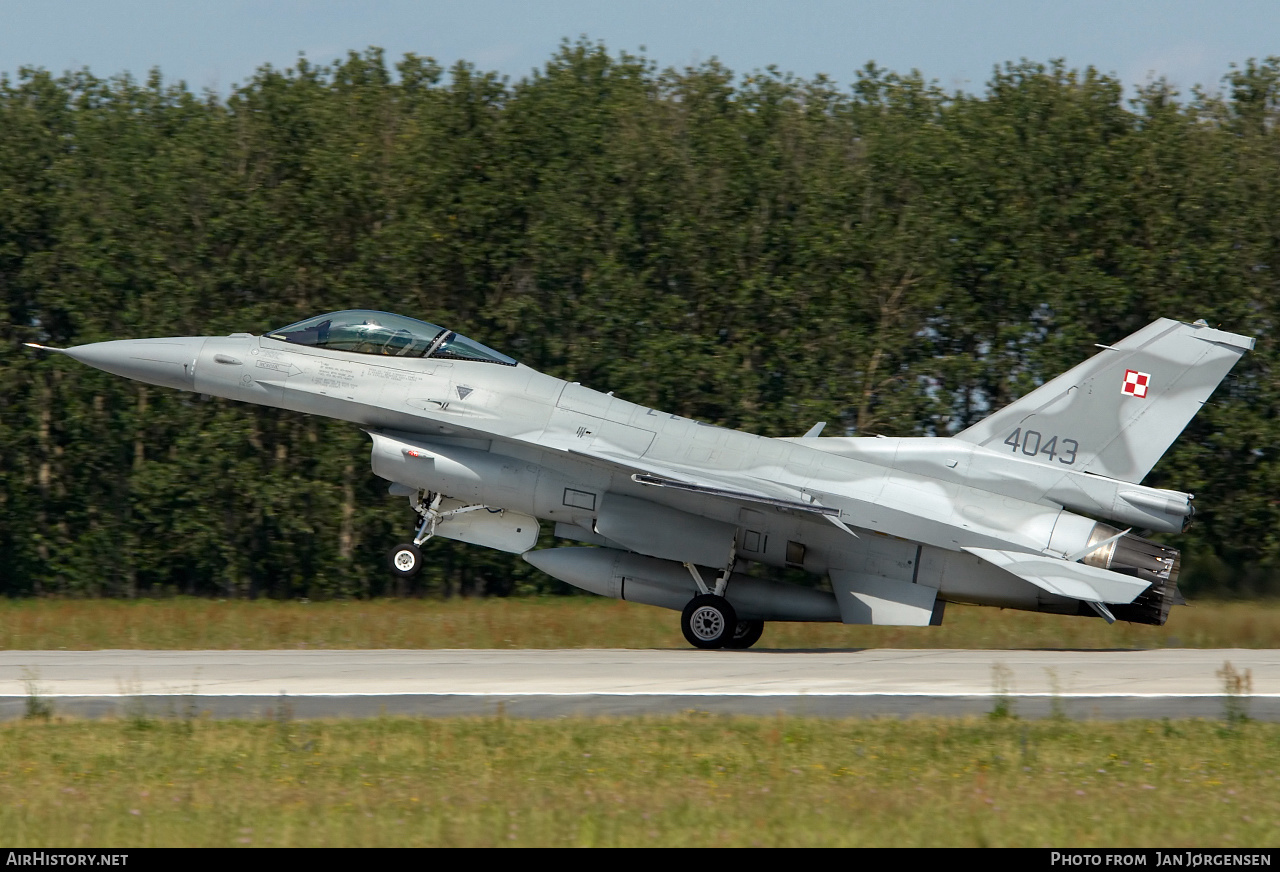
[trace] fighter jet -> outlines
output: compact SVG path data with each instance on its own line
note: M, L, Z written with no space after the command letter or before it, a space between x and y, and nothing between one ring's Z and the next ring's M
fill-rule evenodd
M384 312L354 310L324 314L263 334L110 341L52 350L99 369L143 382L353 422L370 434L372 471L416 512L414 535L389 555L391 572L410 577L422 569L422 545L435 536L515 553L548 575L596 594L680 611L683 635L696 648L750 648L770 621L813 621L912 626L940 625L948 602L1162 625L1179 595L1179 552L1135 532L1181 533L1193 515L1192 494L1143 486L1141 481L1254 340L1197 323L1157 320L953 437L820 437L822 422L797 438L767 438L673 415L538 372L481 343L434 324ZM751 564L803 570L830 582L807 587L746 573ZM534 550L544 521L577 546Z

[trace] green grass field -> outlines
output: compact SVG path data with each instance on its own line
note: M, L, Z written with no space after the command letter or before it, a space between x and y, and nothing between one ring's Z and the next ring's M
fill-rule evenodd
M219 601L187 598L125 601L32 599L0 601L0 648L9 650L342 648L687 648L679 629L679 615L673 611L593 597L542 598L348 601L340 602ZM1120 623L1108 626L1101 620L951 605L942 627L910 628L781 623L769 624L758 648L1067 648L1076 649L1186 647L1280 648L1280 602L1208 602L1176 609L1164 628Z
M1084 846L1261 847L1280 843L1280 725L1260 723L967 720L828 720L793 718L724 718L693 714L668 718L524 721L501 719L216 722L190 721L11 722L0 726L0 832L11 847L499 845L560 846Z
M0 724L0 831L12 847L131 847L155 845L667 845L946 845L1244 847L1275 845L1280 837L1280 724L1240 721L1119 722L1021 721L1011 718L876 720L688 716L527 721L505 718L223 722L192 718L89 721L31 719ZM686 647L673 612L595 598L297 603L193 600L89 601L32 600L0 602L0 645L7 649L188 648ZM942 628L892 628L770 624L761 647L808 649L878 646L1013 648L1280 647L1280 604L1210 603L1177 610L1165 628L953 606Z

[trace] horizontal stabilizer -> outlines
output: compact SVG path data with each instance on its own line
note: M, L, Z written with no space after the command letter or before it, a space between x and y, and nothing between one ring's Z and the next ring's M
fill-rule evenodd
M966 547L964 550L1042 589L1054 594L1090 602L1129 604L1149 587L1151 582L1099 568L1048 556L1011 551Z

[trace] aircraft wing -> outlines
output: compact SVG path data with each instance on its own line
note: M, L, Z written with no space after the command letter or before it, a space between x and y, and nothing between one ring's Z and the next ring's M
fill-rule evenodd
M721 476L707 471L671 464L660 464L644 459L597 449L575 449L569 452L633 470L632 480L648 486L674 489L733 500L758 503L834 517L839 517L839 509L820 505L812 495L802 489L745 476Z
M579 440L545 436L541 438L515 435L499 435L488 429L451 422L455 430L477 439L517 442L574 455L628 470L633 481L647 486L673 489L742 502L762 504L825 516L838 521L840 509L821 505L815 496L801 488L746 475L727 473L671 463L661 463L626 452L610 450L606 447L576 444ZM431 441L431 434L419 433L420 438Z
M1100 568L1049 556L1011 551L970 547L965 546L964 550L1050 593L1094 603L1129 604L1150 586L1150 582Z

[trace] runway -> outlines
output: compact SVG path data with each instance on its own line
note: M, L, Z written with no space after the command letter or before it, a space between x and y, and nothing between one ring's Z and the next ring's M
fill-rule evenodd
M1020 717L1125 718L1221 718L1230 706L1258 720L1280 720L1280 650L1226 649L1174 649L1122 651L950 650L744 651L575 650L0 651L0 719L21 718L37 703L50 705L56 717L211 717L216 718L507 715L515 717L614 716L702 711L729 714L789 714L828 717L945 715L981 715L1001 705ZM1227 662L1238 676L1249 675L1250 682L1231 698L1222 673Z

